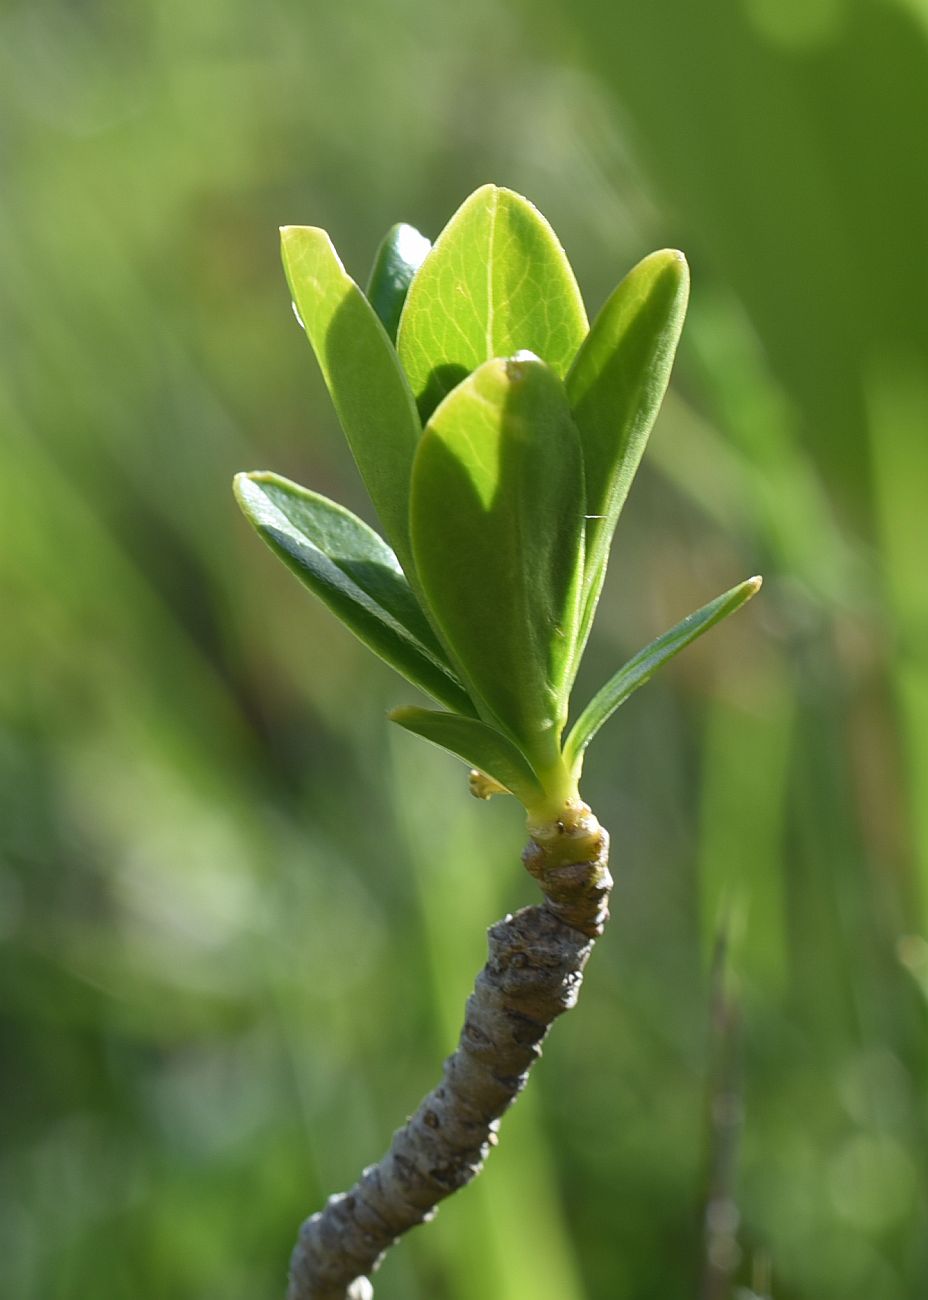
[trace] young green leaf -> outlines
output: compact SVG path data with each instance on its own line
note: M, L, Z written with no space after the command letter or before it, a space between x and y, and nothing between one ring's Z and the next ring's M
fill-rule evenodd
M628 273L604 306L573 363L565 384L583 449L588 514L582 646L585 642L604 578L613 533L667 387L687 305L689 277L684 255L674 250L664 250L649 255Z
M415 406L392 344L376 312L344 268L327 234L318 228L291 226L281 228L283 263L294 302L316 356L346 436L388 539L408 572L411 567L408 534L408 488L412 462L421 430Z
M691 614L640 651L620 669L589 703L569 733L564 749L566 763L578 774L585 748L601 727L635 690L649 680L660 667L713 626L737 610L761 588L762 580L758 575L736 586Z
M390 229L379 247L366 290L366 295L384 326L391 340L395 340L400 316L411 281L431 247L431 243L413 227L400 222Z
M396 348L425 421L441 400L462 379L487 360L530 350L547 363L558 377L563 379L588 330L587 319L579 290L563 250L549 224L527 200L509 190L487 184L470 196L453 216L422 265L411 286L400 321Z
M417 571L432 617L475 703L482 699L488 716L512 736L536 766L557 761L576 644L583 559L583 475L579 444L562 383L539 358L526 354L507 360L496 359L482 365L444 400L425 429L414 464L411 497L411 537Z
M452 671L405 578L394 553L374 531L345 508L273 473L256 472L236 475L235 494L244 514L271 548L359 639L409 680L448 708L473 715L473 705Z
M543 799L543 793L537 777L526 759L512 741L487 724L471 718L414 707L405 707L391 711L390 719L412 732L447 750L495 780L513 794L527 807L533 807Z

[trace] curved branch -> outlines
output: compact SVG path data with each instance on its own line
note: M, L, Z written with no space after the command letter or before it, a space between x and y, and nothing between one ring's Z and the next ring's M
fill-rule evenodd
M388 1248L406 1231L434 1216L438 1203L475 1177L496 1140L501 1116L522 1090L552 1021L576 1004L585 964L607 918L611 878L608 868L608 836L583 804L568 819L534 829L522 859L543 890L544 901L503 919L488 930L489 957L467 1002L464 1027L456 1050L445 1062L442 1079L393 1138L390 1148L378 1164L368 1167L350 1192L336 1195L303 1224L291 1260L288 1300L370 1300L373 1291L367 1276L377 1268Z

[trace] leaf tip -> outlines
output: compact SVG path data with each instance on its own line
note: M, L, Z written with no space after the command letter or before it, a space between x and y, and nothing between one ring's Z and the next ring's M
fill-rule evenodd
M681 250L674 248L666 248L654 252L644 260L649 263L663 273L668 273L681 289L687 290L690 282L690 269L686 256Z
M755 575L746 580L744 586L746 590L746 598L749 599L755 595L761 588L763 584L763 575Z
M320 227L305 225L292 224L279 226L279 231L282 250L286 251L290 250L297 251L306 247L321 246L330 248L335 253L334 246L328 232Z
M256 523L261 510L263 495L260 484L275 480L277 476L268 471L244 471L235 473L232 484L234 497L240 508L251 521Z
M505 379L511 383L516 384L525 379L534 367L548 368L537 354L527 349L521 349L509 358L499 358L499 368Z
M257 519L263 495L261 488L261 484L274 484L283 482L280 477L272 471L261 470L239 472L234 475L232 485L235 498L243 512L253 521Z
M235 474L232 481L233 492L237 500L241 503L243 499L243 494L247 491L246 484L251 483L252 472L242 471Z

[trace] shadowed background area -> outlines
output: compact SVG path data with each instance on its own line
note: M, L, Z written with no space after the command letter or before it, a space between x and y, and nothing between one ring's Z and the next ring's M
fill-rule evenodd
M594 313L631 263L662 244L684 248L694 269L691 311L670 395L618 531L609 578L576 695L577 706L641 644L743 576L765 573L764 593L630 700L592 748L583 791L614 836L615 920L594 956L579 1011L560 1024L483 1177L394 1253L378 1277L377 1300L909 1299L928 1292L928 602L924 517L928 462L928 7L923 0L751 0L430 5L418 0L341 6L11 1L0 16L2 366L0 370L0 1291L14 1300L275 1300L298 1219L377 1156L451 1048L490 921L535 896L517 861L523 833L514 803L471 801L462 765L387 725L384 713L416 693L353 641L260 544L233 505L233 471L272 467L372 518L307 344L293 320L276 247L281 223L324 225L360 280L387 226L406 219L433 237L467 192L489 179L526 193L553 222Z

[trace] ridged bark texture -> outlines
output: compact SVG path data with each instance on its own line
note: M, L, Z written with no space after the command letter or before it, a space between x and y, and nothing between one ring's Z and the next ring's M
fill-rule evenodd
M330 1197L326 1207L303 1223L291 1261L288 1300L368 1300L374 1292L368 1278L399 1235L434 1216L438 1203L475 1177L497 1137L500 1117L521 1091L553 1020L576 1004L586 961L606 921L612 880L608 868L608 836L584 805L560 822L534 829L522 861L541 886L544 900L496 923L488 932L489 958L467 1003L463 1030L456 1050L445 1062L442 1080L395 1135L385 1157L365 1170L352 1191Z

